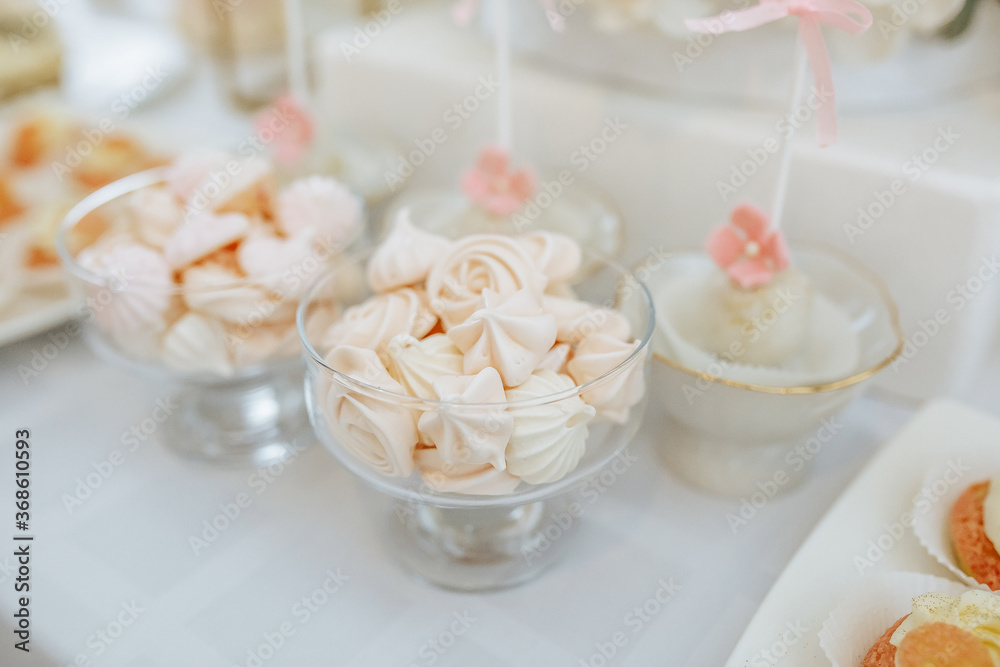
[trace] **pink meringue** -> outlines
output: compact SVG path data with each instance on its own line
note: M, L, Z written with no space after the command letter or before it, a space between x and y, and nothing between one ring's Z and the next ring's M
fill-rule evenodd
M167 262L174 268L183 268L230 244L241 240L250 230L250 222L246 216L238 213L230 213L219 215L200 213L194 215L188 222L177 228L164 247L164 252Z
M177 197L184 201L189 201L194 197L198 190L209 178L213 171L224 172L226 162L231 159L229 155L220 151L201 151L182 154L166 169L166 178L168 186Z
M536 268L527 252L513 238L492 234L469 235L454 243L449 250L432 268L426 283L427 292L431 307L440 317L446 330L467 320L478 307L483 290L488 288L503 296L508 296L521 289L528 289L538 300L542 297L548 281L547 277Z
M600 307L588 302L548 295L544 295L542 302L545 311L554 315L558 328L556 340L574 345L584 338L594 333L603 333L623 341L632 341L631 325L619 311Z
M368 263L367 270L368 283L375 292L385 292L400 287L417 284L425 280L433 266L447 251L451 244L447 239L415 227L410 220L408 209L404 209L399 215L392 231L382 244L374 251Z
M348 309L337 323L329 329L321 343L327 350L342 345L362 347L382 352L385 346L395 335L406 334L420 339L432 330L438 319L430 312L423 294L412 288L403 288L389 293L372 296L364 302Z
M98 326L114 338L120 340L147 331L161 331L166 327L165 314L169 306L173 280L172 271L160 254L151 248L122 237L111 237L80 252L76 260L83 268L104 279L105 285L88 285L88 303Z
M562 234L546 231L538 231L520 235L517 240L525 249L536 265L548 278L551 284L568 281L576 276L582 263L582 252L578 243L569 237Z
M363 205L360 198L335 179L322 176L311 176L292 183L282 190L278 197L276 221L280 229L288 236L294 236L305 229L314 229L318 237L327 245L345 247L357 236L362 224Z
M582 398L597 409L600 415L618 423L627 421L629 409L641 399L645 392L644 365L638 360L627 368L622 369L616 374L608 377L582 393ZM601 377L624 362L639 345L639 341L628 343L602 333L594 333L580 342L567 366L569 373L576 383L581 385Z
M417 468L424 482L435 492L459 493L473 495L502 495L513 492L520 482L518 478L505 471L488 464L477 465L445 463L439 450L435 448L416 449L414 457Z
M417 430L414 410L399 405L387 398L378 398L349 388L340 382L333 381L323 406L323 412L328 426L340 445L384 475L406 477L414 471L413 454L419 438ZM392 393L405 394L404 389L390 376L373 350L349 346L342 346L333 350L326 358L326 363L338 372L367 384Z
M586 441L589 433L588 424L595 414L595 409L575 395L558 401L523 408L511 405L510 410L514 417L514 428L506 453L507 470L530 484L552 483L559 480L576 468L585 451ZM575 386L571 378L545 370L538 370L521 385L505 392L510 402L540 398L571 389Z
M488 367L496 368L506 386L517 386L528 378L555 342L557 329L555 319L552 315L544 312L536 296L526 289L521 289L506 298L487 288L483 291L480 310L475 311L464 323L451 327L446 333L464 354L464 370L466 375L472 375Z
M246 279L223 265L215 263L205 263L189 267L181 275L181 282L183 286L182 298L190 309L212 316L229 323L246 323L251 314L262 310L268 299L267 293L262 286L247 283Z
M394 336L385 347L386 366L391 376L403 386L408 394L422 398L436 400L437 394L433 387L433 382L443 376L455 376L463 374L463 354L445 334L434 334L420 340L408 335Z
M181 372L190 373L208 373L224 377L232 376L234 370L228 354L225 330L218 321L195 313L188 313L179 318L162 337L162 359L167 366Z
M163 248L173 234L184 222L183 210L171 190L161 187L148 187L136 191L127 196L124 201L125 213L128 218L129 226L140 240L155 248Z
M489 464L500 470L506 469L505 451L514 427L513 417L505 410L506 399L503 383L496 369L487 367L475 375L441 377L434 381L433 388L441 402L436 409L425 411L418 420L418 429L424 440L437 448L444 464Z

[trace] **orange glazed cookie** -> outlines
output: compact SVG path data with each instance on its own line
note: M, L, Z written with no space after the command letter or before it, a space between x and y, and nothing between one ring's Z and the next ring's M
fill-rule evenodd
M993 661L985 645L975 636L969 632L949 623L938 622L920 626L907 633L898 646L896 664L900 667L993 667Z
M862 663L861 667L895 667L895 661L896 647L890 643L890 639L896 630L908 615L901 618L880 637L871 648L866 655Z
M990 481L985 481L969 487L959 498L952 509L950 519L950 534L958 563L962 570L977 581L988 586L993 590L1000 590L1000 555L986 534L984 527L984 501L989 491Z

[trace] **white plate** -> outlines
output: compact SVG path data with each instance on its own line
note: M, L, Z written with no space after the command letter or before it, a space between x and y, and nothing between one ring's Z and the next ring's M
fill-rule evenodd
M64 283L59 282L43 285L26 287L8 304L0 310L0 346L9 344L55 327L68 319L74 314L75 306Z
M950 400L939 400L930 403L896 436L886 444L837 501L800 548L764 600L727 662L726 667L790 666L801 667L830 667L816 636L831 609L870 575L897 570L920 572L955 579L920 546L911 529L896 526L904 514L913 510L914 495L919 494L927 467L949 459L950 443L961 444L963 451L1000 447L1000 421ZM968 486L979 480L975 468L962 473L954 484ZM955 462L958 470L972 463L960 456Z

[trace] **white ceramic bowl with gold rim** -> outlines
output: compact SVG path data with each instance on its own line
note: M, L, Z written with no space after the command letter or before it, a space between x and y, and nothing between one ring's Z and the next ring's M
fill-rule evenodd
M725 367L693 368L679 361L664 333L664 309L659 306L666 283L693 270L703 270L711 261L704 252L678 251L648 267L643 274L655 302L658 324L654 342L653 391L661 400L671 427L669 437L663 439L661 453L669 468L695 485L720 494L739 497L765 490L778 492L793 488L804 476L816 455L843 427L834 416L863 391L869 378L889 366L902 350L903 338L895 302L879 278L845 253L820 243L792 244L792 265L809 277L817 290L846 315L851 333L856 337L857 361L844 374L812 383L782 386L736 381L725 377Z

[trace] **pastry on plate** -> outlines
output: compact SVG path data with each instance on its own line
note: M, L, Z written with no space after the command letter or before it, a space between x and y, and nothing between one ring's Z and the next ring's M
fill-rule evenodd
M963 572L993 590L1000 590L1000 553L997 546L1000 541L1000 477L974 484L964 491L952 507L950 515L949 531L956 559Z

